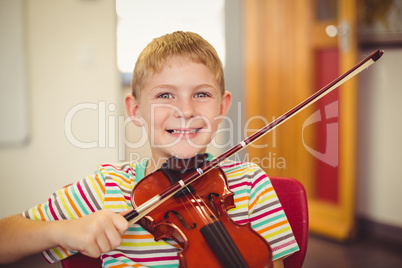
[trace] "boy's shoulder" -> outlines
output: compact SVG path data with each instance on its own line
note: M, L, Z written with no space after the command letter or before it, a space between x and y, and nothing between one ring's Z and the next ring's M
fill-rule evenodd
M99 171L103 174L124 174L131 175L135 174L136 167L137 163L127 162L117 162L115 163L105 163L99 164L98 168L96 169Z
M224 172L227 173L239 171L246 172L251 172L253 173L262 171L262 169L256 164L252 162L246 162L236 161L228 159L222 161L219 165Z
M109 174L119 174L129 176L135 176L137 166L142 165L144 163L130 162L118 162L116 163L103 163L98 166L98 171L104 175ZM242 174L249 173L258 173L263 171L258 165L252 162L247 162L237 161L226 159L219 164L219 167L227 174L233 174L241 172Z

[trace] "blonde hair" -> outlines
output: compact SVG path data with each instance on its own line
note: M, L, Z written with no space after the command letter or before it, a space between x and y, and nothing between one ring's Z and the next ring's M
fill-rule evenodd
M191 32L186 32L178 31L173 33L164 35L158 38L153 39L144 49L140 54L134 68L132 80L132 93L134 97L139 97L140 91L144 85L145 81L150 74L161 71L163 67L171 56L181 56L187 58L192 61L197 63L201 63L205 65L214 73L222 94L225 92L224 81L224 76L222 64L214 47L199 35Z

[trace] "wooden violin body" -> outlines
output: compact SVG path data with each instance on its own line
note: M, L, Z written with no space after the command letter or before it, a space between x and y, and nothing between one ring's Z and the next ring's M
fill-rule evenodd
M272 254L269 243L251 228L250 224L238 225L228 216L227 210L234 207L233 194L228 188L227 179L223 171L219 168L214 168L213 170L205 174L198 180L191 184L191 192L180 193L164 202L137 223L154 235L156 241L167 237L175 241L183 248L178 254L181 267L272 267ZM170 187L171 183L161 170L157 170L139 182L133 190L131 198L133 206L139 206L154 196ZM178 173L179 177L187 174Z

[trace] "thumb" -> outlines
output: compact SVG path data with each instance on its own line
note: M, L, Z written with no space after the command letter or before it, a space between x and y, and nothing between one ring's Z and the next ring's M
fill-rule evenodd
M116 214L116 217L113 218L113 222L116 228L122 236L125 232L126 232L130 225L128 221L124 218L124 214L125 215L130 212L129 210L127 211L121 212Z
M117 213L124 217L126 215L132 211L133 210L127 210L125 211Z

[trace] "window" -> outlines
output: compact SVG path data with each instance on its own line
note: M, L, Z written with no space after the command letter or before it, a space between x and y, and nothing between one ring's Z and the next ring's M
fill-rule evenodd
M199 34L214 46L223 63L225 62L225 38L224 15L224 0L194 0L190 1L186 0L151 0L147 1L139 0L116 0L116 11L118 16L117 33L117 56L119 71L124 74L129 74L130 78L137 58L142 49L154 38L159 36L179 30L186 31L192 31Z

